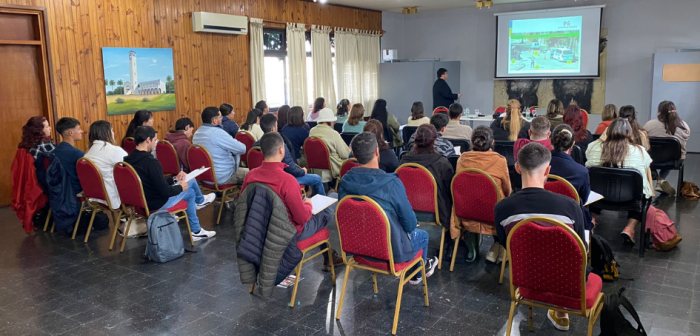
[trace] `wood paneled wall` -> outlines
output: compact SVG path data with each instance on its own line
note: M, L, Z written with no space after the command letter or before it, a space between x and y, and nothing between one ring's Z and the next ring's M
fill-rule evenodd
M377 12L294 0L0 0L0 4L6 4L47 7L53 79L58 117L73 117L81 121L84 130L89 129L89 124L97 120L108 120L114 125L116 138L121 140L132 115L106 116L105 90L101 47L173 48L177 103L176 111L155 112L155 127L159 132L159 138L163 138L168 129L174 128L175 121L182 117L190 117L198 126L201 122L200 114L203 108L228 102L234 105L236 113L235 120L241 123L252 106L250 88L249 35L198 34L192 31L191 12L202 11L238 15L287 22L298 22L360 29L381 30L381 13ZM87 132L83 141L78 144L79 148L88 150Z

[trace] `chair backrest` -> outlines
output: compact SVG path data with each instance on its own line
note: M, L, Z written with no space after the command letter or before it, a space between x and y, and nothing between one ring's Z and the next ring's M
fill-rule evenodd
M510 286L511 296L514 297L516 287L542 292L579 300L581 310L586 311L586 296L585 289L587 256L585 246L581 240L571 228L560 222L544 217L531 217L523 220L515 224L508 235L506 248L511 265L510 272ZM577 307L566 307L572 309L577 309ZM543 302L552 304L557 302Z
M587 129L588 128L589 116L588 112L585 110L581 109L582 122L583 122L585 129Z
M125 162L120 162L114 165L114 178L117 189L122 205L128 207L133 207L139 211L143 211L147 217L149 212L140 178L132 166Z
M470 151L470 143L468 140L464 139L449 139L445 138L445 140L448 140L455 147L460 147L460 154L466 152Z
M500 193L499 188L491 176L481 170L468 168L459 171L453 178L451 185L451 190L453 198L453 208L456 216L462 218L482 221L487 222L494 222L494 207L500 200Z
M649 154L654 164L674 162L681 159L682 155L681 144L675 137L649 137L650 147Z
M339 234L341 248L344 258L346 254L351 254L369 257L390 262L390 269L393 270L393 257L390 236L391 238L389 220L381 207L373 200L366 196L362 196L348 195L339 201L337 206L335 215Z
M264 156L260 147L257 146L252 148L247 152L247 161L249 169L251 170L261 166L263 161L264 161Z
M239 130L235 137L236 139L237 140L246 146L246 153L252 148L255 142L255 140L251 133L247 131L243 130ZM246 162L247 158L245 154L240 158L241 162Z
M334 130L339 133L342 133L342 129L343 125L342 123L335 123L333 127Z
M181 170L180 162L178 158L177 153L174 147L170 142L164 140L158 142L156 148L156 154L158 161L162 164L164 174L174 176L178 175Z
M599 140L602 134L592 134L592 137L593 141L598 140Z
M307 164L308 168L318 169L325 170L332 170L332 166L330 160L330 152L327 146L323 140L317 137L308 137L304 142L304 152L306 156L307 160Z
M447 157L447 158L451 165L453 169L453 171L456 171L457 163L460 157L461 156L457 155L454 154Z
M357 133L340 133L341 137L346 144L346 145L350 146L351 142L355 135L359 134Z
M494 111L494 114L498 114L505 113L506 111L506 106L501 106L497 107Z
M643 176L636 169L624 168L592 167L589 170L590 183L592 190L604 196L604 201L613 203L635 201L639 201L644 198L643 189Z
M131 153L136 147L135 141L134 141L133 137L128 137L123 139L122 145L121 147L128 153L126 154L131 154Z
M566 196L573 199L578 203L580 203L580 199L577 191L570 182L560 176L549 174L548 177L549 180L545 183L544 189L554 193Z
M83 192L86 198L90 198L102 200L106 202L110 209L112 209L111 203L107 193L103 178L101 173L94 163L90 159L83 157L78 160L76 164L76 169Z
M438 201L437 193L438 189L435 179L431 172L427 170L424 166L414 163L406 163L398 167L395 172L404 185L408 199L414 211L433 213L436 215L436 222L440 222L437 203Z
M574 145L572 149L570 154L574 161L584 166L585 166L586 160L584 157L584 155L583 151L578 145Z
M449 113L449 109L445 107L441 106L434 108L433 115L434 115L438 113L445 113L445 114Z
M313 127L317 126L318 123L315 121L307 121L306 123L310 128L314 128Z
M341 166L339 176L339 178L341 178L349 171L353 168L359 166L358 160L354 158L350 158L350 159L344 161Z
M218 184L216 180L214 171L213 162L209 153L203 146L197 144L193 144L188 150L187 156L189 165L192 170L202 168L211 168L195 178L197 179L195 180L204 182L204 181L213 183Z
M506 158L508 167L514 166L517 160L514 156L514 143L516 142L510 141L503 141L497 140L495 142L494 151L495 151Z
M404 126L401 131L404 144L408 144L411 137L416 131L418 127L416 126ZM410 148L405 149L410 151Z

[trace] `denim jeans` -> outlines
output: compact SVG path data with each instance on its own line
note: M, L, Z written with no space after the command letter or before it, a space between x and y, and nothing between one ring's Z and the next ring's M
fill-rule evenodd
M189 220L191 231L194 233L200 232L201 228L196 211L196 205L203 202L204 198L198 185L195 179L193 179L188 182L189 187L187 191L182 192L176 196L170 197L163 207L160 209L166 209L172 207L179 202L183 200L187 202L187 207L186 212Z
M415 229L410 235L412 243L413 251L414 255L422 249L422 257L427 266L428 247L429 237L428 233L426 231L419 229Z
M322 180L320 176L315 174L307 174L300 177L295 177L300 185L306 185L312 187L315 193L326 196L326 194L324 189Z

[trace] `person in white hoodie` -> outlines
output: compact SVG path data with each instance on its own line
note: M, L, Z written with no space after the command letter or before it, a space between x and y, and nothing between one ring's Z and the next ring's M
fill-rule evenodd
M114 165L119 162L123 161L124 157L128 155L126 151L120 147L114 145L114 134L112 125L108 122L103 120L99 120L91 124L89 132L89 141L92 145L84 157L88 158L95 164L102 175L105 185L107 195L114 210L118 209L121 203L114 179L113 175Z
M681 143L681 160L685 160L687 150L686 145L691 133L690 129L687 123L681 119L676 110L675 104L670 101L664 101L659 104L657 115L657 119L648 121L644 126L644 130L647 132L649 137L674 137ZM673 196L677 191L665 180L670 173L670 169L659 169L659 171L653 170L652 172L653 178L657 181L656 190Z

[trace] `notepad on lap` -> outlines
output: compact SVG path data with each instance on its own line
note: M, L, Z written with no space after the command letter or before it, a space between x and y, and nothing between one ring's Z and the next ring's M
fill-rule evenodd
M587 206L592 203L596 202L604 198L604 196L600 194L593 191L590 191L589 197L584 205Z
M337 199L331 197L320 195L316 195L313 197L309 199L312 201L313 209L312 207L312 212L314 215L317 214L338 201Z
M188 182L193 179L205 172L209 170L211 168L207 168L203 167L192 171L186 175L185 182ZM178 183L179 182L175 181L174 185L177 185Z

